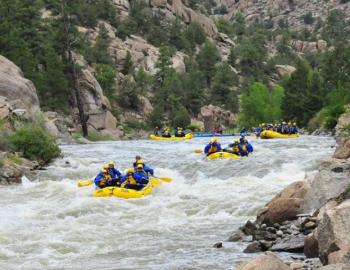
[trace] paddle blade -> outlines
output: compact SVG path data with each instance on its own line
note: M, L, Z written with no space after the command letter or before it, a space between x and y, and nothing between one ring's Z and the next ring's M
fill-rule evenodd
M193 151L197 154L201 154L204 152L200 149L196 149Z
M172 178L170 177L162 176L158 178L165 182L169 182L168 183L172 181Z
M161 181L159 179L155 178L151 178L150 181L151 182L153 186L160 186L161 185Z
M87 180L82 180L78 181L78 187L84 187L89 186L93 184L93 180L89 179L85 179Z

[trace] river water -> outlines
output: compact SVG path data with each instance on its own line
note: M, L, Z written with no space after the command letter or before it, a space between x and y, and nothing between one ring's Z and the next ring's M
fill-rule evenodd
M56 161L44 171L40 172L37 179L24 180L22 186L0 187L0 269L168 269L235 269L238 264L256 255L242 254L246 244L223 242L224 248L216 249L211 246L219 241L225 241L230 234L249 219L253 220L258 210L285 186L294 181L303 179L306 173L312 173L322 159L328 157L333 151L334 139L327 137L302 136L299 140L258 140L249 137L256 151L250 157L237 160L223 160L209 161L201 155L193 153L194 149L203 147L208 139L202 138L184 142L126 141L100 143L85 145L68 145L62 146L64 157ZM159 186L151 196L136 200L124 200L116 198L91 198L93 187L77 188L76 181L87 177L93 177L105 161L114 160L119 168L125 169L131 166L135 154L140 154L147 163L156 170L157 175L169 176L174 179L172 183ZM222 138L221 142L226 145L233 138Z

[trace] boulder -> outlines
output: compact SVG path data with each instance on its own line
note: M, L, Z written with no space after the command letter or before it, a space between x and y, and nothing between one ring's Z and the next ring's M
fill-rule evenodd
M334 262L339 262L350 261L349 253L350 249L349 242L350 244L350 200L346 200L335 207L325 210L317 228L316 235L318 241L319 251L319 256L322 262L326 264L331 261Z
M350 158L350 138L344 138L341 142L337 147L333 156L334 158L341 159L346 159Z
M95 78L88 69L83 69L79 78L79 88L81 92L82 98L82 102L84 107L84 111L88 119L88 126L89 126L98 131L106 129L111 130L111 131L116 130L117 122L116 118L112 114L109 110L111 106L110 105L108 100L103 94L102 89L99 84Z
M305 196L304 201L302 205L302 211L305 213L311 213L320 208L329 200L338 196L344 192L347 188L349 183L350 173L350 167L349 163L345 160L339 159L331 159L324 161L320 164L318 173L312 177L308 177L307 180L310 186Z
M215 127L222 125L224 126L229 125L233 125L235 121L235 118L232 112L228 111L225 110L217 106L209 105L202 107L198 116L199 120L204 122L204 126L206 131L213 131Z
M244 249L244 251L242 252L247 253L254 253L261 252L262 250L261 244L257 241L255 241L251 243Z
M350 265L344 264L332 264L318 268L316 269L321 270L350 270Z
M303 199L309 188L308 184L304 181L300 181L292 183L288 186L267 204L263 212L260 213L257 218L258 223L263 224L273 225L275 223L279 223L288 220L293 220L297 218L297 215L301 213L301 206L303 202Z
M4 119L10 116L10 112L12 111L11 105L7 102L7 98L3 96L0 96L0 119Z
M277 73L280 77L286 76L290 77L296 70L296 68L292 66L288 65L275 65L275 69Z
M307 258L314 258L318 257L318 252L319 254L318 247L318 243L317 239L313 233L311 233L305 238L304 249L304 253Z
M243 265L238 267L238 270L290 270L290 268L280 260L277 256L270 252L266 252L266 254L257 257L251 261Z
M345 113L341 114L339 118L338 119L337 124L335 128L335 136L338 142L341 137L348 137L349 135L347 129L350 125L350 108L349 104L346 108Z
M167 6L167 0L150 0L150 4L153 8L154 7L162 8Z
M36 89L33 83L25 78L24 77L21 69L12 62L6 58L0 55L0 95L6 98L8 103L15 109L25 109L29 114L31 116L39 112L40 112L39 101ZM1 114L6 115L6 109L3 109Z
M303 235L298 235L296 236L290 236L276 241L276 243L272 246L271 251L288 252L294 252L299 253L303 252L304 248L305 236Z

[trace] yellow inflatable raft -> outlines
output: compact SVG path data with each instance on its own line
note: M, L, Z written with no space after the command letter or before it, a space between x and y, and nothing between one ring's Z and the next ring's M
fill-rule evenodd
M173 136L168 138L164 137L157 136L152 134L151 136L150 134L150 139L154 140L163 141L177 141L188 140L193 138L193 136L190 132L189 134L187 134L183 137L177 137Z
M262 139L266 139L283 138L298 138L299 136L299 134L283 134L269 130L265 130L261 132L260 137Z
M113 196L126 199L139 198L141 198L150 194L153 190L154 186L158 186L160 184L158 179L150 179L149 183L141 190L137 191L137 190L130 189L118 187L108 187L94 191L93 194L94 197L109 197Z
M226 159L237 159L241 157L239 156L231 153L225 152L217 152L215 153L214 153L208 156L209 161L210 160L213 160L221 158Z

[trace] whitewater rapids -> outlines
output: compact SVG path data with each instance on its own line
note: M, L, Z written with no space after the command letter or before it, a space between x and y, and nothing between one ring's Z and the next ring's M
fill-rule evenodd
M208 138L195 139L191 141L175 142L159 142L147 140L110 142L85 145L66 145L61 147L64 156L39 173L37 179L25 180L19 186L0 187L0 270L21 269L25 270L48 269L143 269L235 269L238 264L256 255L241 253L246 244L224 242L224 248L216 249L211 246L219 241L225 241L231 233L249 219L253 220L258 210L284 187L294 181L303 179L306 174L313 173L322 159L328 157L333 152L334 140L328 137L303 136L299 139L281 140L258 140L248 137L255 149L254 154L249 157L238 160L223 160L209 161L201 155L195 154L193 150L204 146ZM151 196L136 200L124 200L117 198L91 198L93 187L77 188L77 180L92 177L101 169L102 164L111 160L115 161L118 169L124 170L132 165L134 157L139 153L149 166L153 167L159 176L171 176L174 180L169 184L165 183L154 191ZM226 146L232 139L227 137L220 140Z

